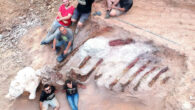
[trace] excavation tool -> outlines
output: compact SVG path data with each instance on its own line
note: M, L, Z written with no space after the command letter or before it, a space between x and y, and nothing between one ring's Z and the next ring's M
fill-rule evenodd
M129 71L138 61L140 58L138 57L135 59L123 70L122 75L122 76L117 79L114 80L109 86L110 89L112 89L114 85L116 85L118 81L119 81L121 77L123 77L125 73Z
M109 45L112 46L116 46L125 45L129 44L133 42L133 39L127 38L129 39L118 39L110 41L109 40Z
M152 86L160 76L161 75L166 72L166 71L170 68L166 67L162 69L158 72L158 73L148 84L149 87L153 87Z
M148 62L147 60L147 63L140 67L130 78L125 84L121 84L122 88L122 91L124 91L125 87L128 85L132 82L135 77L136 79L136 76L140 73L145 70L145 68L151 63L150 59Z
M133 88L136 92L142 80L145 79L148 74L154 72L152 71L156 70L157 67L153 67L153 68L144 74L144 76L142 76L138 83L137 82L136 86Z
M79 66L79 70L80 69L91 59L91 56L86 56Z

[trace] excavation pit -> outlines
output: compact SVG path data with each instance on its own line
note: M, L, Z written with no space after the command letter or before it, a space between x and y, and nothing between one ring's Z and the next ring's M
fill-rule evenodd
M66 60L61 63L56 65L55 69L61 73L65 79L69 76L75 76L78 81L83 83L87 85L87 89L79 89L80 97L79 106L80 110L115 110L119 109L124 110L129 110L130 108L133 110L151 110L151 108L159 110L164 109L166 104L165 100L170 94L173 90L176 84L185 73L187 69L185 62L186 59L184 55L174 50L162 45L157 44L151 40L146 39L144 36L140 36L117 27L107 26L92 22L91 22L75 37L74 44L74 49L72 53L68 56ZM40 88L38 91L36 100L32 101L28 101L25 94L22 96L14 103L13 110L25 110L30 107L32 108L29 110L37 110L39 106L38 105L38 100L40 93ZM68 103L65 98L65 94L61 90L61 86L55 84L60 92L57 93L57 97L59 98L62 109L69 109ZM21 108L19 105L23 103L27 104ZM99 108L101 104L105 104Z

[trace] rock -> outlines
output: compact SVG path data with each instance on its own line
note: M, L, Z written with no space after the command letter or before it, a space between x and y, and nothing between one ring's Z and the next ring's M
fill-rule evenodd
M185 101L182 105L182 109L185 110L192 110L192 104L189 102Z
M3 38L3 35L0 34L0 42Z
M48 9L51 9L52 8L50 4L48 7Z
M33 4L34 2L34 0L30 0L30 3Z

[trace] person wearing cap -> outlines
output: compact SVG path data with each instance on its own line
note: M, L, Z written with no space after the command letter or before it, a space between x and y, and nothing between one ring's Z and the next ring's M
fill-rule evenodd
M59 11L57 17L54 21L51 27L51 28L46 36L46 37L43 41L42 39L41 45L47 44L51 42L53 40L57 33L56 32L57 29L61 26L67 27L71 25L71 18L73 14L74 10L74 7L72 6L70 6L69 0L62 0L63 2L64 3L60 6Z
M57 61L60 62L62 62L73 49L73 41L74 39L73 34L71 29L63 27L62 25L61 27L58 27L60 28L56 30L57 33L53 41L53 50L56 50L57 53L61 51L60 50L64 47L64 49L62 53L57 57Z
M56 90L54 86L51 86L47 84L43 86L45 87L44 88L41 93L40 98L40 109L43 110L48 110L48 108L49 104L52 108L53 107L54 110L59 110L60 106L59 107L59 103L55 95L55 92Z
M73 25L75 24L78 19L78 21L77 26L75 30L75 34L77 34L80 29L83 25L84 23L89 17L91 13L92 7L93 2L94 4L94 0L78 0L78 4L75 10L74 11L73 15L71 20ZM93 5L94 7L96 6L94 5Z
M111 15L111 17L118 16L125 13L131 8L133 4L133 0L107 0L107 9L106 18L109 18Z

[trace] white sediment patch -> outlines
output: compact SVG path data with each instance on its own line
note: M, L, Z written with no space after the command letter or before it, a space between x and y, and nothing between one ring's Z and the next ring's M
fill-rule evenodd
M81 58L87 56L87 55L95 57L100 58L104 57L107 53L108 55L109 49L110 49L108 44L109 40L103 37L99 37L91 39L90 39L84 43L85 44L81 46L79 50L80 56Z

